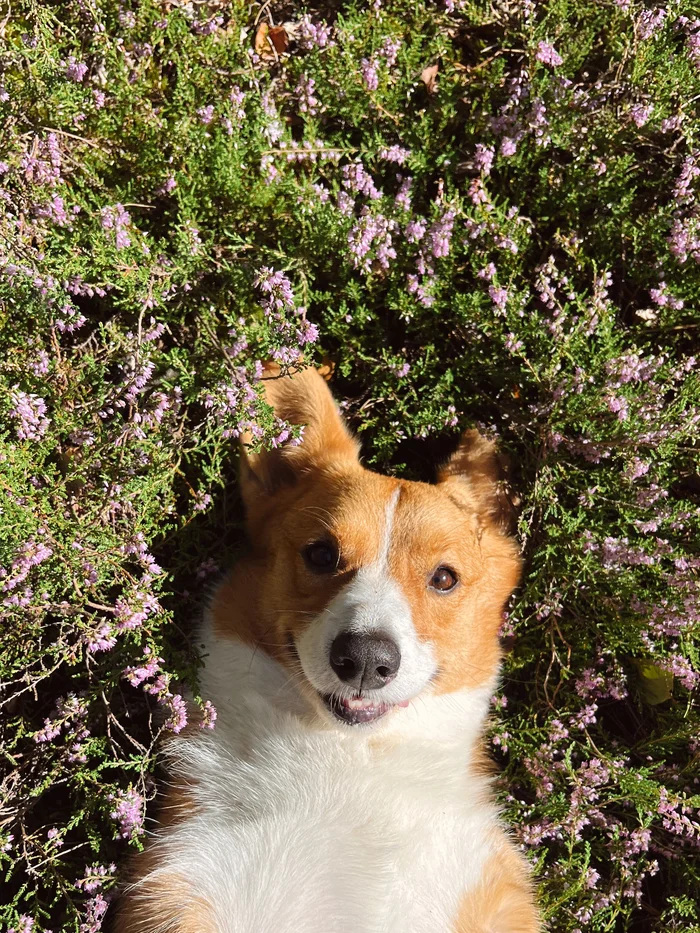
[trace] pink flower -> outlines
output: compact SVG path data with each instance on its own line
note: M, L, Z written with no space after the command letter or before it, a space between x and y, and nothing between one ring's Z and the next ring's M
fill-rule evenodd
M39 395L28 393L16 389L11 393L10 400L12 405L9 414L17 423L16 429L18 437L23 440L40 440L49 428L51 420L46 414L47 408L45 401Z
M112 794L108 799L117 801L110 815L112 819L119 823L119 829L118 834L121 838L130 839L141 834L143 830L145 801L141 794L132 788L126 791L120 790L115 798Z
M361 73L367 90L372 91L377 90L378 86L378 77L376 61L363 58L361 64Z
M78 62L73 56L70 56L65 66L65 74L68 79L77 83L81 83L88 70L88 66L82 62Z
M553 67L558 67L563 63L563 59L561 57L552 45L543 41L539 41L536 56L536 60Z

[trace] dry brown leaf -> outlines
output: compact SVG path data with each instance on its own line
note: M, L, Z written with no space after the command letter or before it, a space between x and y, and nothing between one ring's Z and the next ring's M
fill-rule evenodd
M270 26L266 23L261 23L258 27L256 32L254 46L256 52L263 61L270 62L277 60L278 56L285 52L289 44L289 36L283 26Z
M436 92L437 76L439 69L439 64L435 64L425 68L421 74L421 79L425 85L428 94L432 95Z

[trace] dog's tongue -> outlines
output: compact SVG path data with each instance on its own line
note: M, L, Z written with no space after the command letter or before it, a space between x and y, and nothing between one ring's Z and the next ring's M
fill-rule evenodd
M349 698L343 698L339 701L346 709L355 710L372 710L378 709L387 710L392 704L377 703L366 697L357 696ZM405 708L409 705L409 701L403 701L394 705Z

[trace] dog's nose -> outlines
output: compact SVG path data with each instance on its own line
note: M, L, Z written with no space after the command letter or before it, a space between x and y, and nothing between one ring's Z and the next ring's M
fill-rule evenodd
M330 663L337 676L344 682L361 689L376 689L384 686L395 677L400 665L401 656L397 645L385 635L344 632L336 637L331 646L330 653Z

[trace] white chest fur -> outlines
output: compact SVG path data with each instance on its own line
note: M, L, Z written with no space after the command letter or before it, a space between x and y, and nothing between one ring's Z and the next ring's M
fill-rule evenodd
M177 742L173 753L172 772L191 781L197 814L168 832L162 843L165 859L160 870L178 872L213 905L220 933L432 933L450 932L462 895L476 883L495 843L498 821L488 797L488 780L469 771L469 759L483 722L491 689L456 696L419 698L406 709L395 710L381 728L312 725L297 714L305 710L286 670L260 653L230 640L211 642L202 688L220 712L216 730Z

